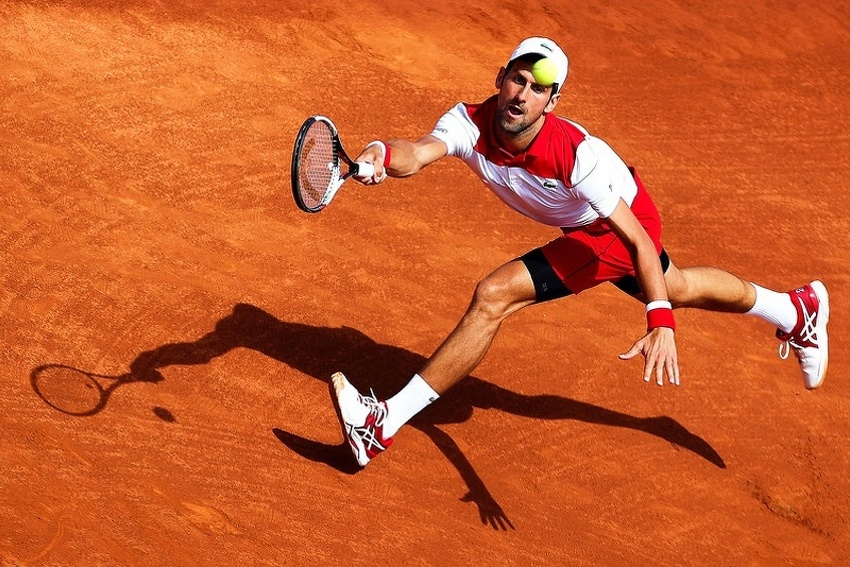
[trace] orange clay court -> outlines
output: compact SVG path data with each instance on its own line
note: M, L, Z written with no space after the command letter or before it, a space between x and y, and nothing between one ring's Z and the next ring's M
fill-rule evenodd
M658 0L603 2L235 1L8 1L0 3L0 314L0 566L399 565L761 566L850 565L850 363L847 356L850 285L850 104L850 12L845 4L722 0L709 5ZM788 289L820 277L831 292L830 370L819 391L804 390L796 360L780 361L772 328L754 318L692 311L677 312L681 387L646 385L638 362L617 359L645 329L643 306L608 285L510 317L481 367L397 434L394 447L360 471L343 443L326 384L335 370L386 397L406 382L462 316L476 282L497 266L558 235L502 206L459 160L443 160L408 180L390 179L379 187L345 186L329 209L316 216L301 213L291 200L289 161L296 130L311 113L331 116L353 154L373 138L418 137L457 101L479 101L494 93L493 78L519 40L530 35L552 36L571 56L570 75L557 112L585 125L637 168L663 214L666 246L678 265L716 265L773 288Z

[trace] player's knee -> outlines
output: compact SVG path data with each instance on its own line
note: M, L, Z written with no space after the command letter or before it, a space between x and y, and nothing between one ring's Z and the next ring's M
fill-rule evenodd
M475 290L470 310L475 312L477 315L496 320L506 317L510 310L512 302L510 300L510 286L497 278L492 277L488 277L478 283Z

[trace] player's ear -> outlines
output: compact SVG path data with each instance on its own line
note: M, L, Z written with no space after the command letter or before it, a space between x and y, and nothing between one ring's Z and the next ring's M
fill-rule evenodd
M507 71L505 67L501 67L497 75L495 82L495 86L497 89L501 89L502 84Z
M553 112L558 103L560 99L560 93L559 93L552 96L548 102L546 107L544 109L544 113L549 113Z

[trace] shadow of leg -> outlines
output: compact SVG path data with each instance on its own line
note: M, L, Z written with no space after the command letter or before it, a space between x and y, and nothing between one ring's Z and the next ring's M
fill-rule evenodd
M673 418L666 416L648 417L638 417L577 400L551 394L531 395L523 395L474 377L469 377L455 387L458 393L473 406L483 409L496 409L512 414L535 419L556 420L571 420L594 424L638 430L666 440L675 446L686 449L701 457L720 468L726 468L725 462L709 443L686 428Z
M353 475L363 469L353 460L349 447L344 443L338 445L331 445L310 440L274 427L273 433L279 440L291 450L306 459L329 466L345 474Z

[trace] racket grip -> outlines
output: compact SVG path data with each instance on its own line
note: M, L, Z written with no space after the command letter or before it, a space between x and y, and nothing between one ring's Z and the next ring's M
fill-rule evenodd
M370 178L374 175L375 171L375 167L372 163L364 162L354 162L354 176L361 178Z

